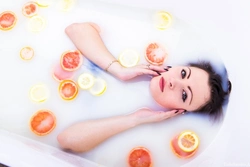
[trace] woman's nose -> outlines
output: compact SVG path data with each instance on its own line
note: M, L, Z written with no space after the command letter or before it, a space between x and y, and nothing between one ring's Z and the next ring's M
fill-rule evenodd
M168 85L170 89L174 89L176 86L180 85L180 80L179 80L175 78L171 78L169 81L169 85Z

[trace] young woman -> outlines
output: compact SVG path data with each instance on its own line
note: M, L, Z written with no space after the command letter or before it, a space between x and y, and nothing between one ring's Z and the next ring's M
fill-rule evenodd
M159 122L187 111L190 112L198 112L207 114L215 119L219 119L222 114L222 107L228 96L231 90L231 84L228 80L225 87L220 75L216 73L208 62L202 62L185 66L168 67L141 64L130 68L124 68L108 50L100 37L100 29L95 23L74 23L66 28L66 33L78 49L83 55L101 68L105 70L115 77L121 80L126 81L141 75L150 75L154 76L150 82L150 91L153 98L157 103L170 111L153 111L147 108L142 108L128 115L118 116L95 120L91 120L78 123L71 126L58 135L57 139L61 147L67 149L77 152L82 152L90 150L105 140L112 136L136 126L147 123Z

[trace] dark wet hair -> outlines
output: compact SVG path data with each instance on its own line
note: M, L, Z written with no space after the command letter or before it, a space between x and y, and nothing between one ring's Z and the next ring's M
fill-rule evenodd
M219 72L216 72L214 68L212 66L210 62L206 61L200 61L197 63L189 63L190 68L191 67L195 67L203 70L207 72L209 76L209 83L211 95L210 99L202 106L193 112L209 115L210 117L213 121L217 121L221 119L223 115L223 105L228 102L229 97L231 90L232 85L227 76L227 72L225 68L223 69L223 73L219 74Z

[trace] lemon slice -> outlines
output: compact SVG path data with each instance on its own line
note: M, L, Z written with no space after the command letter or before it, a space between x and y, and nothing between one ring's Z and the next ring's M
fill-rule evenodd
M132 67L136 65L137 65L137 64L139 61L139 56L136 51L132 50L126 50L120 54L119 58L118 58L121 65L125 67Z
M100 78L96 78L94 84L89 90L91 94L98 96L102 95L106 90L107 87L106 84L105 80L104 80Z
M171 14L168 14L170 13L163 11L159 11L161 12L156 13L154 19L155 25L157 29L164 30L168 28L171 24L172 22L172 18Z
M179 135L178 140L178 145L180 148L182 150L186 152L191 152L197 149L197 148L199 144L199 139L197 135L193 132L189 131L184 131L186 132L183 132Z
M43 102L47 99L49 95L49 91L47 87L43 84L39 84L35 85L31 88L29 93L30 99L36 102Z
M28 25L29 30L35 32L39 32L44 29L46 23L45 19L41 16L37 16L39 15L35 16L34 16L30 18Z
M85 73L81 74L78 78L78 84L80 88L85 90L91 88L94 84L94 80L95 80L93 75L92 75L88 73Z
M23 47L20 52L20 56L22 60L31 60L33 58L34 54L34 50L30 47L26 46L28 47Z
M36 0L35 2L41 7L49 7L47 6L51 5L51 1L53 0Z
M66 12L70 10L74 7L76 0L60 0L58 6L59 10Z

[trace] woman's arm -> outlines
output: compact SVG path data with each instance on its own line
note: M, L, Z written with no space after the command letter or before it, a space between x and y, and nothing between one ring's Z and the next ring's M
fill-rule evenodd
M75 23L68 26L65 30L66 33L70 39L74 44L79 51L87 58L100 67L100 68L105 69L109 66L112 61L116 60L116 59L108 50L102 40L100 34L100 30L99 26L94 23L89 23L85 22L87 23ZM130 68L125 68L121 66L119 62L115 62L108 68L108 72L109 72L116 77L122 80L127 80L135 77L139 75L147 74L152 75L159 75L156 71L160 72L164 72L164 67L154 66L155 65L150 65L150 70L147 65L140 65Z
M107 139L117 134L139 125L147 123L158 122L174 116L184 111L180 110L174 110L166 112L158 112L152 111L147 108L142 108L131 114L122 116L118 116L107 118L95 120L91 120L83 122L78 123L71 126L58 135L57 139L61 147L65 149L69 149L75 152L84 152L90 150L98 145Z

